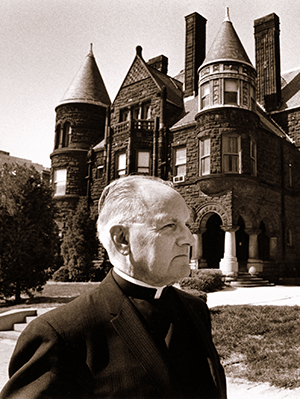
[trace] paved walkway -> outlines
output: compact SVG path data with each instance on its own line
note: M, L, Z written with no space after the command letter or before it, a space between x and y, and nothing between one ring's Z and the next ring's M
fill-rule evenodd
M239 304L260 305L277 305L275 306L286 305L291 306L296 305L300 306L300 287L274 286L267 287L235 288L226 288L225 290L208 294L207 303L210 308L221 305L235 305ZM237 381L227 377L228 395L228 399L296 399L300 398L300 388L292 390L280 389L271 387L267 384L257 383L252 383L245 381ZM8 364L16 342L16 338L14 334L0 334L0 391L8 379Z

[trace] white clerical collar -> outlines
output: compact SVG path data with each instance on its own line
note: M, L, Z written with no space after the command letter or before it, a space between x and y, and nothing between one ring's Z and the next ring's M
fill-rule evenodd
M126 274L122 271L115 267L114 266L114 270L116 274L117 274L125 280L126 280L134 284L145 287L155 289L156 291L154 298L155 299L159 299L163 290L166 286L166 285L159 287L150 285L142 281L136 279Z

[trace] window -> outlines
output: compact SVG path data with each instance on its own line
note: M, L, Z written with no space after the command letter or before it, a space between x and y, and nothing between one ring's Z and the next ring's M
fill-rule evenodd
M54 171L54 195L58 196L61 195L65 195L66 191L67 174L67 170L65 169L58 169Z
M250 152L251 170L251 174L254 176L256 176L257 172L257 152L256 143L255 141L251 139L250 142Z
M208 139L201 140L199 144L200 144L200 170L199 172L200 176L210 174L210 138L206 138Z
M97 165L96 175L96 179L99 179L103 177L104 167L103 165L99 165L98 167Z
M287 245L288 246L292 246L293 244L292 233L291 229L287 229L286 237Z
M253 87L253 86L250 85L250 90L251 106L251 110L254 111L255 111L256 107L255 96L255 91Z
M132 109L132 116L133 120L141 119L140 116L140 107L138 106L134 107Z
M126 173L126 153L122 153L117 156L117 177L120 177L125 175Z
M150 102L146 103L145 102L142 106L142 119L146 119L147 120L151 119L151 111Z
M182 176L186 175L186 149L185 147L175 148L175 176Z
M61 125L59 125L61 124L57 125L55 135L55 149L59 148L60 138L61 129Z
M223 136L223 172L228 173L241 173L240 156L240 137L238 136L233 136L227 135L229 136Z
M231 79L225 79L224 82L224 104L228 104L237 105L238 95L238 87L237 80Z
M69 144L69 137L71 133L71 126L69 122L67 122L64 124L63 131L63 136L62 147L67 147Z
M210 92L209 81L201 86L201 109L202 109L209 106L209 96Z
M137 158L137 172L143 174L150 174L150 152L148 151L138 151Z
M124 122L129 120L130 118L130 114L129 109L126 108L126 109L121 110L120 113L120 122Z

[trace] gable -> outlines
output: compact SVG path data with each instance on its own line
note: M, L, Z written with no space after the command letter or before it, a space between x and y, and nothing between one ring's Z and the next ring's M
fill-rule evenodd
M122 85L122 87L124 87L140 81L150 77L149 71L148 70L145 66L145 65L141 60L139 57L136 57L124 81Z

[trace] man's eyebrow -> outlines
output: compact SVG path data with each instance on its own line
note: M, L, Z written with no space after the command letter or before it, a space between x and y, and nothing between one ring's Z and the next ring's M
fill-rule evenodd
M178 218L176 218L166 214L158 214L154 216L154 219L156 223L162 223L169 222L167 223L174 222L174 223L178 222Z

